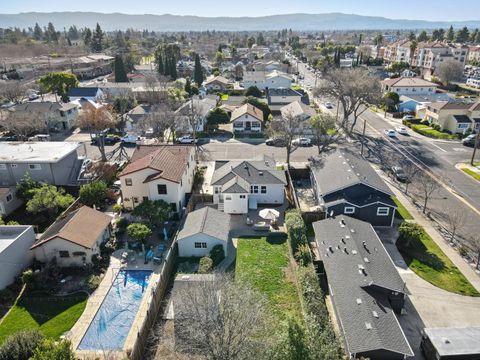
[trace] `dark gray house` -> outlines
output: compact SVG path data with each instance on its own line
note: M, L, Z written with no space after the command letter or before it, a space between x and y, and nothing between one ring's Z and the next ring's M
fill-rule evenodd
M405 293L405 285L377 234L369 223L341 215L313 223L318 252L324 267L329 290L338 323L344 338L345 348L351 359L364 357L374 360L392 360L403 359L414 355L395 314L400 313L404 305Z
M374 226L392 226L395 214L396 205L392 198L393 193L366 160L357 155L345 150L336 150L311 161L311 180L316 199L319 205L328 217L344 214L368 222Z
M15 186L27 172L34 181L43 182L54 185L59 185L63 186L72 185L78 185L78 179L83 159L78 156L77 149L80 144L73 142L0 142L0 187Z

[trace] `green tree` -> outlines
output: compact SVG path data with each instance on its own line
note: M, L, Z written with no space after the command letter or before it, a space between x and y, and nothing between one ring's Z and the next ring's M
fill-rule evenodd
M470 36L468 28L466 26L461 29L458 30L455 36L455 41L459 43L464 43L469 41L469 38Z
M194 80L196 84L200 87L202 84L204 79L203 70L201 63L200 58L198 54L195 54L194 76Z
M114 62L114 68L115 82L128 82L128 79L123 60L121 56L116 54Z
M92 207L97 206L103 205L107 196L108 190L106 182L99 180L101 181L95 181L85 185L81 186L79 193L80 202L85 205Z
M140 217L146 220L150 223L154 225L160 225L169 219L172 213L171 207L168 203L163 200L151 200L147 199L142 201L138 206L136 206L132 212L132 215Z
M263 96L262 91L255 86L252 86L248 88L245 94L246 97L250 96L258 98L260 98Z
M254 37L253 36L249 38L248 37L247 43L247 47L250 48L254 45L256 41Z
M88 28L87 28L84 30L83 39L85 47L90 47L92 42L92 31Z
M42 342L43 336L38 330L24 330L16 333L7 337L0 347L0 360L29 360L33 356L35 348Z
M391 64L387 67L387 71L395 73L401 73L402 71L410 68L410 65L406 62L401 61L399 62L395 62Z
M45 32L45 35L47 42L53 42L57 43L58 41L58 34L54 26L50 21L47 26L47 28Z
M454 30L452 25L451 25L446 34L446 39L450 42L452 42L454 39L455 35Z
M34 194L34 190L39 187L41 186L41 184L33 180L28 172L23 175L23 176L16 186L16 196L20 199L26 202L32 198Z
M65 209L74 202L74 198L70 194L66 194L64 189L60 188L58 189L52 185L44 184L38 188L33 191L33 197L27 202L26 206L26 210L30 213L36 214L41 213L47 213L51 217L55 216L59 210Z
M421 226L415 223L408 222L404 222L400 225L399 230L399 240L401 245L404 246L408 248L414 242L420 239L421 235L422 237L423 230Z
M75 355L72 349L70 341L64 339L57 341L50 339L44 339L35 350L33 356L30 360L75 360Z
M263 119L264 121L268 121L271 114L271 111L267 103L264 102L254 97L247 97L249 98L245 99L243 103L248 103L258 108L259 109L263 112Z
M443 41L445 36L445 32L444 29L434 29L432 33L432 40L435 41Z
M429 38L425 30L423 30L419 35L417 39L418 42L424 42L429 40Z
M190 96L192 96L192 88L190 78L187 78L185 84L184 89L186 93Z
M397 105L399 104L400 100L399 94L395 92L388 92L383 95L383 104L388 111L393 111L395 110Z
M411 41L415 40L416 38L415 33L412 31L410 31L408 36L408 40Z
M127 226L127 233L130 238L136 241L142 242L143 243L152 235L152 231L147 225L138 223L133 223Z
M95 32L93 33L91 45L92 51L97 52L101 52L103 48L103 36L104 38L103 32L99 24L97 22Z
M34 32L33 31L33 36L35 40L39 41L41 40L43 36L43 32L41 28L38 23L35 23Z
M229 123L230 119L226 111L218 107L217 107L212 110L211 110L207 116L207 124L210 126L215 126L219 124L225 124Z
M377 33L374 38L373 40L376 46L377 45L382 45L384 40L384 36L380 33Z
M49 92L53 92L57 97L57 95L61 97L63 101L68 101L68 91L72 88L78 86L79 83L77 78L74 74L63 72L51 72L41 77L38 81L39 85Z
M476 35L475 39L475 43L478 44L480 44L480 30Z

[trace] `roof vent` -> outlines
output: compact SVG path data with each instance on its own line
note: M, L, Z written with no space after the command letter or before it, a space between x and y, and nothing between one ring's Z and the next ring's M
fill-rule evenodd
M373 316L378 319L379 317L378 313L376 311L372 311Z
M367 330L371 330L372 328L372 327L371 323L367 322L365 322L365 326Z
M263 174L264 176L263 171L259 171L259 176L263 176Z
M357 298L356 301L356 302L358 305L362 304L362 302L361 298Z
M343 244L346 244L346 242L344 238L342 236L341 241Z
M248 169L248 164L245 163L244 165L244 169Z
M346 235L345 238L345 239L349 240L347 239L350 239L350 235Z
M347 247L344 247L344 251L347 255L348 253L348 251Z
M352 250L352 254L355 255L357 254L357 251L356 250Z
M362 264L358 264L358 269L360 270L364 270L364 266Z
M447 338L442 338L442 341L446 344L450 344L450 340Z
M368 258L366 257L364 257L364 261L365 263L369 263L370 262Z
M333 247L331 246L329 246L328 249L332 254L333 252Z
M351 233L355 233L355 231L352 227L352 229L350 229Z

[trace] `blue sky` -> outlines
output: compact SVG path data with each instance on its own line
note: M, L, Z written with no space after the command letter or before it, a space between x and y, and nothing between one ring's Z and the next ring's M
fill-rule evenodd
M215 16L258 16L291 13L317 13L338 12L398 18L433 20L476 20L480 18L480 0L403 0L399 1L379 0L268 0L138 0L131 1L105 0L84 0L80 1L62 0L1 0L0 13L12 13L36 11L40 12L63 11L79 11L118 12L132 14L162 14L166 13L182 15Z

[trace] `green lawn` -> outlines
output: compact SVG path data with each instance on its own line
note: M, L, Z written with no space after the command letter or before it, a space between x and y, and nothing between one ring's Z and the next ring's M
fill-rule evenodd
M462 168L463 171L475 179L479 181L480 181L480 173L472 171L471 169L467 168Z
M472 296L480 296L476 290L460 271L443 252L424 230L421 239L414 241L407 248L401 239L398 240L397 245L403 257L410 269L422 278L434 285L447 291L463 295Z
M291 89L297 91L302 89L303 88L299 85L293 85L292 84Z
M397 205L396 216L405 220L412 220L413 218L413 217L409 212L403 205L396 197L393 197L393 199L396 205Z
M415 125L411 125L411 128L416 132L425 136L433 138L444 139L450 139L450 140L459 138L456 135L436 130L427 125L422 124L419 124Z
M79 293L71 296L61 297L53 297L36 296L25 294L22 297L3 320L0 324L0 344L4 341L6 337L21 330L32 329L39 329L46 337L58 338L65 332L71 329L83 312L86 305L87 294Z
M246 281L263 293L264 293L272 306L273 313L281 320L286 320L289 316L301 318L301 311L299 303L299 297L294 281L294 274L289 262L288 246L286 236L276 236L274 237L244 238L238 239L236 264L235 273L238 278Z

